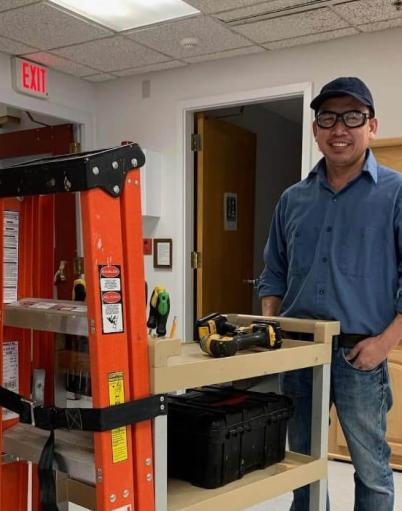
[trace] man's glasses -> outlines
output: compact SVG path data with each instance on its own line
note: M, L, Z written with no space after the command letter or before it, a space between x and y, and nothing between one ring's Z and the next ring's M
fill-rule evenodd
M362 126L367 122L365 121L373 116L369 113L367 113L356 110L352 110L341 113L338 113L330 111L322 111L316 115L316 121L318 126L325 129L333 128L336 124L339 118L341 119L345 126L349 128L357 128Z

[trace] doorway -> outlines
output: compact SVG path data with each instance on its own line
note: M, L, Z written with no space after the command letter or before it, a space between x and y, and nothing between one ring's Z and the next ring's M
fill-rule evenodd
M197 164L197 157L189 151L191 132L196 117L201 111L206 119L211 119L246 130L256 136L255 169L255 177L253 184L252 240L237 243L239 250L251 252L252 258L251 268L247 275L243 270L238 277L239 286L246 284L250 287L262 271L263 265L262 255L275 205L283 190L306 175L310 169L311 121L311 113L309 106L311 95L310 83L279 88L255 91L246 96L242 94L224 98L208 98L197 101L199 108L188 105L184 107L185 157L186 200L185 261L189 260L188 254L192 251L198 252L198 221L200 208L206 207L208 194L204 189L204 199L200 198L196 176L198 171ZM221 285L220 279L212 277L216 295L220 297L220 310L199 309L199 284L197 280L197 269L192 269L189 263L186 264L184 280L185 284L184 300L185 338L192 338L193 320L203 312L233 312L232 300L228 300L229 309L225 307L225 284ZM253 289L251 307L242 313L259 314L260 310L256 290ZM225 215L224 204L225 193L230 194L231 190L222 190L219 200L219 221ZM222 262L224 267L233 264L229 253ZM203 266L204 281L209 278L204 275L209 269ZM214 240L223 238L213 234ZM233 299L233 288L229 291ZM232 274L237 270L230 268ZM208 238L208 233L204 233L204 237Z

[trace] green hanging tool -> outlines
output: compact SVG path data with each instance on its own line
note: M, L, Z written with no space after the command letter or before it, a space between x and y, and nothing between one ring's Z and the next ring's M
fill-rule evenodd
M149 315L147 325L150 335L155 328L157 337L162 337L166 336L166 325L170 309L170 299L169 294L164 287L156 286L153 291L151 297Z

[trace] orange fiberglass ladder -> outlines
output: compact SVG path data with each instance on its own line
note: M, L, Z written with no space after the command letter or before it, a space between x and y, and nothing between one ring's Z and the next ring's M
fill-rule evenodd
M0 465L0 494L1 511L25 511L27 507L28 477L27 460L39 465L39 484L33 469L33 510L56 511L60 491L55 485L53 467L69 475L59 483L76 481L78 486L69 491L79 491L80 480L96 487L96 510L101 511L154 511L154 460L152 442L152 418L166 414L165 396L150 396L150 389L145 303L139 167L144 164L145 156L137 144L130 144L111 149L38 160L0 170L0 223L11 231L11 241L0 246L0 294L5 294L0 329L0 369L5 368L0 391L0 405L16 414L4 417L0 429L0 445L4 463ZM80 192L86 283L86 303L52 300L53 243L53 194ZM58 336L65 335L88 337L90 374L92 391L92 408L55 407L53 397L53 348ZM31 371L38 368L46 368L45 389L43 394L43 379L35 380L31 389ZM94 457L86 445L81 448L81 439L92 435L78 430L93 431ZM10 253L10 245L16 253L17 269ZM56 456L52 455L56 443Z

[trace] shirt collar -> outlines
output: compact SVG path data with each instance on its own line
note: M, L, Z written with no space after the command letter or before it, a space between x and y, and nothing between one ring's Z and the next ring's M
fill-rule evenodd
M378 179L378 164L373 153L371 149L367 149L366 153L366 157L363 164L362 171L366 173L371 177L374 183L377 183ZM313 168L308 175L308 178L318 174L319 176L324 177L326 176L326 166L325 159L323 156L319 161Z

